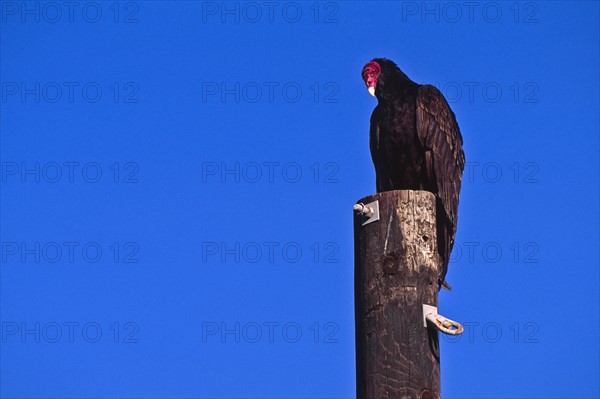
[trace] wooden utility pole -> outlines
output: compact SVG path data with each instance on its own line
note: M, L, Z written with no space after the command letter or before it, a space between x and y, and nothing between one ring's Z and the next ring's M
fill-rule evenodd
M372 399L393 398L440 399L440 380L438 331L430 325L423 327L423 304L437 307L438 278L441 261L437 251L435 195L424 191L398 190L378 193L362 199L358 202L367 206L355 206L355 298L357 398Z

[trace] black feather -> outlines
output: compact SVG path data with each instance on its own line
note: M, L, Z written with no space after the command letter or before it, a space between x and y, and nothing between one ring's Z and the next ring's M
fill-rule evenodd
M381 72L378 78L375 93L378 99L378 104L371 117L370 140L371 154L376 171L377 191L406 190L425 190L436 194L438 250L442 260L442 268L439 278L440 288L444 281L455 236L458 217L458 206L461 183L465 160L462 148L462 137L455 116L444 97L434 86L417 84L406 76L393 61L382 58L372 60L380 64Z

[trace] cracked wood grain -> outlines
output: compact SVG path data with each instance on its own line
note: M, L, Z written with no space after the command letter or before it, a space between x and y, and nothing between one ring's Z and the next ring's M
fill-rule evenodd
M437 330L422 327L422 304L437 306L438 278L440 261L436 247L436 211L434 194L423 191L400 190L379 193L362 199L358 202L367 203L379 200L380 221L361 226L361 216L355 216L355 299L357 398L379 399L383 398L434 399L440 397L439 344Z

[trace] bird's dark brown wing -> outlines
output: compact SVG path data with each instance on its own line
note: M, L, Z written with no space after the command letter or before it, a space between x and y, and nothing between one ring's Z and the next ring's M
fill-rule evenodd
M440 279L444 278L451 250L453 246L457 222L459 197L465 161L464 154L462 147L463 141L455 116L445 99L438 89L430 85L422 85L419 90L416 113L418 134L422 144L427 150L431 151L430 161L433 165L428 165L432 170L437 187L437 195L445 213L447 228L445 234L446 247L443 272ZM438 225L441 221L438 214Z

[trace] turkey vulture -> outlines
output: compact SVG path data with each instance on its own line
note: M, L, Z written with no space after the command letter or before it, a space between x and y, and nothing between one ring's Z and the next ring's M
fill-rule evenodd
M370 122L370 150L376 173L376 184L377 192L396 190L424 190L436 194L436 204L438 249L442 262L442 268L439 278L439 286L450 287L444 282L456 230L459 196L465 160L462 148L463 141L455 116L444 97L434 86L417 84L406 76L393 61L383 58L376 58L366 64L362 71L362 77L366 84L370 94L377 97L378 103L372 114Z

